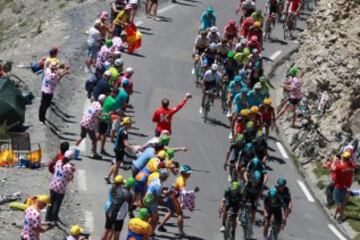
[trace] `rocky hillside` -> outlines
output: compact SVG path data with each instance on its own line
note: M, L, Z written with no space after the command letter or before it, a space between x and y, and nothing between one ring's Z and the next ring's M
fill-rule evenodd
M319 123L319 130L321 134L325 136L328 141L317 141L314 143L320 145L317 151L318 156L322 157L318 159L323 159L339 146L339 142L346 136L349 135L354 137L360 133L360 2L353 0L320 0L318 4L317 8L314 14L308 21L308 27L303 33L300 40L301 44L296 64L301 68L301 77L306 95L313 108L311 112L311 118ZM320 114L317 110L321 93L326 90L329 96L328 107L324 114Z

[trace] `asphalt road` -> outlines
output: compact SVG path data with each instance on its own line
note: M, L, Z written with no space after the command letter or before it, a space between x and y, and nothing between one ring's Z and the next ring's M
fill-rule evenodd
M227 176L222 167L226 150L229 144L227 122L225 117L221 112L218 102L209 117L216 119L215 124L204 124L199 114L200 100L200 91L193 85L191 51L193 42L198 28L200 14L209 5L214 6L218 21L217 25L221 30L229 17L235 17L235 7L238 1L232 0L221 1L209 0L182 0L177 4L160 6L159 14L164 21L159 22L139 17L143 34L143 45L137 56L124 55L126 66L132 66L135 70L134 81L136 93L132 96L131 101L135 107L133 115L136 121L130 137L132 143L143 143L152 137L155 125L151 122L152 113L160 104L161 98L169 97L173 106L188 92L192 93L193 97L182 110L173 118L173 132L171 146L188 146L189 152L176 154L175 159L181 163L191 165L194 170L191 178L188 183L190 187L199 186L201 190L197 197L196 210L192 213L186 212L185 231L192 239L204 240L213 240L222 239L222 235L219 231L220 223L217 212L220 200L227 183ZM294 208L285 230L281 234L280 238L288 240L295 239L319 240L340 239L329 227L330 221L304 185L304 181L293 163L281 149L281 144L274 138L270 140L269 185L273 184L280 175L286 177L292 193ZM90 154L90 143L88 139L84 145L83 160L78 163L77 182L85 213L85 220L84 227L93 232L94 239L99 239L104 225L104 216L103 205L107 196L108 187L103 179L111 164L107 161L98 161L87 158ZM286 43L277 41L273 43L266 43L263 55L272 58L276 61L296 46L298 42L290 41ZM176 239L173 233L178 232L173 218L168 226L169 234L159 234L158 239ZM254 227L254 239L262 239L262 229ZM277 26L273 35L282 40L282 32L281 27ZM78 134L79 124L72 124L68 130ZM107 150L112 153L112 143L107 143ZM258 7L264 9L264 3L258 1ZM267 70L273 63L269 62L265 65ZM299 27L304 27L304 22L300 22ZM125 239L125 229L121 239ZM241 235L241 229L236 234ZM256 216L261 219L261 215ZM125 175L130 173L121 173Z

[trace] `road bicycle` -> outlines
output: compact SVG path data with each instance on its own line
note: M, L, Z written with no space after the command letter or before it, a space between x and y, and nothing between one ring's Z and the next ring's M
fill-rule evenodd
M268 240L278 240L278 237L277 224L275 220L272 220L270 228L270 231Z
M213 105L214 100L215 96L214 90L212 89L204 92L205 96L205 97L203 109L203 119L205 124L208 120L208 115L212 105Z
M284 38L285 40L289 38L294 38L293 33L296 28L296 14L292 12L290 12L285 16L285 20L283 24L284 36Z
M236 216L237 218L238 213L230 212L228 212L228 216L225 224L224 239L225 240L235 240L236 221ZM235 230L234 228L235 226Z
M265 28L264 41L271 40L271 33L273 29L275 26L277 15L276 13L268 14L265 22Z
M246 240L251 240L252 232L252 224L250 220L251 206L251 204L247 203L246 204L242 204L241 207L240 221L243 229L243 239Z

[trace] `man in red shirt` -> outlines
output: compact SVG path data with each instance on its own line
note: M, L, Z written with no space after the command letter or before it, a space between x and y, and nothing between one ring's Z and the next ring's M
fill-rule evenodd
M163 99L161 103L163 105L155 111L153 117L152 121L156 123L157 123L157 125L155 131L155 136L160 136L160 133L164 130L168 130L171 134L171 124L172 116L182 108L185 104L190 97L191 99L191 94L187 93L184 99L179 102L177 106L173 108L169 108L169 99Z
M351 186L353 181L354 171L356 166L351 160L351 152L345 151L342 155L342 159L339 161L334 161L332 164L331 169L334 173L334 180L335 184L334 195L334 200L337 205L334 218L337 218L338 222L343 222L344 218L343 214L346 204L347 200L348 190Z

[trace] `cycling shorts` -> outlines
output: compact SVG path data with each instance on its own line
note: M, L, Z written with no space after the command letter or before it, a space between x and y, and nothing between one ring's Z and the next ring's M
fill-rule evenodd
M212 89L216 87L216 81L210 81L212 82L206 81L204 81L204 85L205 91L207 91Z
M260 193L261 192L257 193L253 193L247 192L246 194L246 198L247 202L251 204L251 209L254 211L256 211L257 207L257 205L256 201Z
M225 211L227 211L227 212L231 209L233 213L239 213L240 208L240 204L227 204L225 207Z
M273 210L270 209L269 211L269 215L267 217L267 221L270 221L272 217L273 215L275 220L275 221L277 224L281 224L283 222L282 211L281 209Z
M278 4L270 4L269 7L269 15L274 14L272 13L277 14L278 10Z

